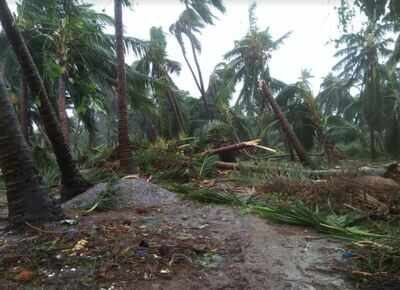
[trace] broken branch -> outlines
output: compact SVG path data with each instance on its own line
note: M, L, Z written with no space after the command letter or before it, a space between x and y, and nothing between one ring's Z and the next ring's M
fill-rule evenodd
M277 151L271 148L260 145L259 144L261 140L260 139L256 139L251 141L242 142L235 144L229 145L214 149L207 150L202 153L203 156L207 155L211 155L218 154L230 151L236 151L251 147L253 148L257 148L265 150L274 153L278 152Z

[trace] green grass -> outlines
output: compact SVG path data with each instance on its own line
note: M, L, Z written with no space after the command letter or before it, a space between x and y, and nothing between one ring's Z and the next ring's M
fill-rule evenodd
M119 178L115 177L109 181L105 190L99 193L93 203L89 205L86 209L85 213L89 213L95 211L104 211L113 209L115 205L115 185Z

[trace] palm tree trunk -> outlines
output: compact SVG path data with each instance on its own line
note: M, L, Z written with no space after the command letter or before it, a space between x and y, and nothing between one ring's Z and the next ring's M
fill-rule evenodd
M190 40L192 51L193 57L198 74L200 87L201 97L203 101L205 108L206 113L209 119L209 120L213 119L212 112L209 107L209 105L206 98L206 92L203 78L202 73L198 59L197 53L191 38L189 38Z
M268 101L272 108L276 116L279 121L288 141L293 147L300 161L305 165L312 166L311 162L307 156L306 152L295 133L292 129L289 123L284 115L281 110L279 106L273 97L271 92L264 81L260 81L260 88L264 96Z
M167 95L167 97L169 104L173 111L175 116L176 122L178 126L179 133L181 133L185 132L184 125L183 117L174 93L172 90L168 90Z
M62 217L61 209L51 202L48 195L48 191L42 186L40 177L33 161L32 153L23 136L13 109L6 95L4 84L0 81L0 167L4 176L7 192L7 197L9 213L9 222L14 225L20 225L27 221L32 222L55 220Z
M208 117L210 117L209 108L208 103L203 92L201 85L197 77L191 64L190 63L186 53L186 51L182 42L178 40L178 43L181 49L182 53L182 54L187 65L195 82L196 86L198 89L201 95L201 99L203 103L204 109Z
M376 159L377 155L375 143L376 143L375 140L375 133L373 128L371 128L370 131L370 145L371 159L374 160Z
M65 74L63 74L59 77L58 84L58 96L59 94L58 103L58 107L60 124L63 135L66 143L69 144L69 132L68 117L66 111L66 93Z
M86 124L86 128L88 135L88 150L91 151L95 149L97 142L96 144L97 138L96 136L97 134L96 119L96 115L94 110L90 110L88 111L89 117L89 122L90 123Z
M321 126L317 124L317 129L316 129L319 142L323 147L327 158L328 163L330 166L335 165L335 164L338 160L338 159L342 158L341 154L339 153L335 144L325 133Z
M21 129L27 143L28 144L30 144L29 135L29 124L28 103L28 85L25 78L23 77L22 76L21 95L20 105L19 107L20 121Z
M202 96L205 96L205 89L204 82L200 66L197 55L195 46L194 45L191 34L189 37L189 39L191 46L192 53L195 64L197 70L199 81L200 91Z
M125 61L123 38L123 28L122 5L122 0L114 0L115 8L115 29L116 41L117 63L117 93L118 101L119 121L118 125L119 133L119 152L120 166L123 171L128 174L134 173L134 169L130 146L129 137L128 117L127 106L126 84Z
M62 182L62 187L61 196L63 200L68 200L88 189L91 185L81 176L73 160L69 147L66 143L57 119L48 97L45 87L30 53L23 39L21 34L15 25L15 22L11 13L5 0L0 0L0 20L9 41L12 46L25 77L29 85L32 94L38 96L40 100L40 106L39 111L48 136L51 142L61 172Z

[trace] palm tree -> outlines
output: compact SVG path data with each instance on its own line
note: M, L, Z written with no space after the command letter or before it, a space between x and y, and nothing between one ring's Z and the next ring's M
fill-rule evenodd
M50 80L57 79L58 87L58 112L60 123L65 139L69 144L69 134L68 117L66 113L66 101L67 93L79 79L71 78L83 69L92 79L97 75L104 76L110 69L100 72L100 69L104 69L104 65L99 65L99 61L94 63L93 54L107 64L111 61L104 61L104 51L109 59L114 58L114 51L112 39L104 33L104 27L114 25L113 19L105 14L95 12L90 5L78 3L76 0L59 2L52 0L40 1L34 0L32 1L22 1L18 6L18 16L17 21L22 31L29 31L32 39L40 39L40 43L35 41L41 47L35 47L36 52L34 56L42 69L42 74L49 76ZM75 96L69 95L73 101Z
M169 130L168 134L163 135L167 137L175 137L184 132L185 131L184 120L181 105L178 100L177 94L178 90L171 77L170 74L175 73L179 73L181 69L181 64L168 58L166 50L167 45L165 35L161 28L152 27L150 30L150 39L148 46L147 52L139 61L134 64L135 69L149 77L149 81L145 81L150 94L155 97L155 102L158 106L159 113L166 116L162 120L161 124L168 125L168 130L175 126L178 131Z
M28 144L30 143L28 130L29 131L30 120L29 115L29 96L28 85L25 79L21 77L21 72L18 66L18 61L17 61L13 52L9 45L7 38L3 30L0 33L0 62L5 72L4 79L5 83L10 87L12 92L18 96L18 106L19 118L23 134Z
M293 146L298 156L300 161L305 165L312 165L309 159L303 146L300 142L297 136L291 127L288 121L284 115L280 107L274 98L271 91L267 85L265 81L261 80L259 84L260 85L260 89L263 95L267 100L271 106L276 116L279 121L284 132L287 138L289 143Z
M316 101L323 115L328 116L339 116L343 117L348 107L354 100L350 93L348 84L348 80L339 79L339 78L330 73L323 80L321 85L321 89L317 97L316 96Z
M38 70L26 45L22 36L17 27L7 4L6 0L0 0L0 21L17 58L26 79L29 85L32 95L38 96L40 100L40 114L48 136L52 144L57 160L61 172L63 189L62 190L62 199L67 200L73 197L89 188L90 184L83 179L74 162L70 152L69 147L66 143L60 127L47 94L46 90Z
M29 110L28 112L29 104L29 94L28 85L24 77L22 80L21 88L21 92L19 105L20 119L21 129L27 143L29 144Z
M328 134L326 125L327 119L321 112L317 102L312 93L310 79L312 76L310 70L302 70L301 75L298 82L288 85L282 89L277 96L276 100L280 107L285 110L287 118L290 124L292 124L295 134L298 136L299 140L307 151L311 150L314 146L316 139L324 150L329 164L335 163L340 156L335 144Z
M224 5L222 0L179 0L185 4L186 9L191 10L201 19L204 23L213 25L216 18L216 17L212 12L213 8L222 13L225 13L226 9Z
M206 94L203 76L198 59L198 55L201 51L201 45L199 40L195 35L196 32L199 33L201 28L205 27L204 26L197 14L190 10L185 10L181 15L178 21L170 26L170 32L175 36L180 47L185 61L191 73L193 79L200 93L201 100L203 101L204 108L209 118L211 118L207 101L206 102L205 92ZM190 45L195 66L197 71L195 71L194 67L190 62L187 53L184 38L185 35L188 40Z
M185 61L190 71L197 88L199 90L201 99L203 103L204 109L210 120L213 117L206 99L206 88L204 83L204 79L199 60L199 55L201 52L201 44L196 34L201 34L201 29L205 27L205 24L214 24L215 16L212 12L212 7L224 14L225 8L221 0L208 0L204 1L198 0L181 0L185 5L186 9L181 14L177 22L170 26L170 32L175 36L180 47ZM194 63L194 67L190 62L187 54L184 37L186 37L189 43Z
M269 72L268 63L274 50L278 49L285 39L289 37L290 33L287 33L278 39L274 41L268 29L262 31L258 30L255 14L256 8L256 1L249 8L249 31L243 39L235 42L235 47L224 55L225 59L235 72L234 81L236 83L243 81L243 85L236 103L237 108L252 116L257 113L263 112L265 99L258 93L257 86L257 81L263 79L270 82L271 78Z
M119 135L119 156L121 169L126 173L131 173L135 172L130 148L127 103L127 93L126 82L124 46L123 37L123 23L122 10L123 2L129 6L129 1L119 0L114 0L115 8L115 32L116 42L117 64L117 86L118 108L119 121L118 125Z
M32 153L26 143L19 126L12 106L9 101L3 82L0 79L0 165L5 181L7 192L7 196L9 213L9 222L14 225L20 225L27 221L31 222L55 220L62 217L61 209L58 207L49 199L48 192L43 186L33 161Z
M360 97L362 108L363 117L368 125L370 136L370 150L372 159L376 157L376 132L381 133L384 128L384 101L385 69L381 62L390 56L394 56L387 63L395 63L396 58L388 47L393 41L387 34L393 27L392 23L385 21L388 7L392 8L391 13L394 13L396 5L391 1L390 6L386 5L389 1L374 1L360 0L355 2L356 6L366 16L367 20L363 28L356 32L349 33L345 29L345 33L336 41L337 47L342 47L335 55L341 58L334 68L342 72L338 76L349 80L349 84L356 84L361 83L360 88Z

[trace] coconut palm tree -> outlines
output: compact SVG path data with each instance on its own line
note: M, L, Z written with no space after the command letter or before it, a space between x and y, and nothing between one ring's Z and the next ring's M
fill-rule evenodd
M181 66L179 62L169 59L166 50L167 44L165 35L161 28L152 27L150 30L150 40L148 44L147 52L139 61L134 64L135 69L150 78L150 81L145 81L150 95L154 97L160 114L166 116L162 120L162 124L167 125L168 129L176 127L177 131L168 130L168 134L164 134L165 137L175 137L184 132L185 131L184 120L181 105L178 100L177 94L178 90L170 75L174 73L179 73L181 69Z
M264 80L259 82L261 92L263 96L271 106L276 116L279 121L283 131L284 132L289 143L295 150L298 156L300 161L305 165L313 165L309 159L303 146L299 140L296 134L293 130L277 102L274 98L270 89Z
M9 45L7 38L3 30L0 33L0 63L3 67L3 71L6 72L3 77L5 82L11 89L14 94L18 96L18 113L22 131L24 136L29 145L29 138L28 134L30 121L29 118L29 96L28 85L25 79L20 77L22 74L19 68L17 60L12 50Z
M263 79L270 82L271 78L269 72L268 63L271 57L272 52L279 48L283 41L289 37L290 33L287 33L276 40L273 39L268 28L262 31L258 29L255 15L256 9L256 2L253 2L249 10L249 31L243 39L235 42L235 47L224 55L225 59L228 63L235 71L234 83L243 82L236 104L237 108L249 115L254 115L263 111L265 99L259 93L257 89L257 81Z
M43 186L40 177L33 161L32 153L23 136L12 106L6 93L4 83L0 79L0 165L5 181L7 192L7 196L9 215L9 222L14 225L20 225L27 221L29 222L46 221L57 219L62 217L61 209L52 202L48 196L48 192Z
M190 71L194 81L199 91L201 99L203 103L204 109L210 120L212 115L206 99L206 89L204 79L199 60L199 55L201 52L201 44L198 38L199 35L206 24L214 24L215 16L212 12L213 8L222 13L225 13L225 7L221 0L208 0L204 1L196 0L181 0L185 5L186 9L182 13L177 21L170 26L170 32L175 36L180 47L185 61ZM189 43L190 48L194 64L191 63L187 54L185 42L185 37Z
M366 121L369 128L370 136L370 149L372 158L376 158L376 133L382 131L384 127L384 101L383 90L384 80L382 60L388 57L391 52L387 47L394 41L385 34L390 28L389 24L380 21L384 14L385 6L381 5L386 1L357 1L356 3L368 19L366 26L357 32L345 33L336 41L337 47L341 47L334 56L341 58L334 68L335 70L340 71L339 78L344 78L349 80L349 84L360 84L361 93L360 96L363 116Z
M181 2L185 4L186 9L191 10L198 15L198 16L204 23L213 25L216 18L216 16L214 15L212 10L213 8L222 13L225 13L226 9L224 5L222 0L180 0Z
M116 42L117 64L116 71L117 69L117 80L116 78L117 86L118 108L119 123L118 121L119 143L119 152L120 166L123 171L127 173L132 173L135 171L130 148L129 133L128 122L127 99L126 74L125 69L125 52L123 38L123 21L122 8L123 4L130 5L129 1L119 0L114 0L115 10L115 32Z
M60 123L65 139L69 144L69 134L68 117L66 113L66 97L71 88L79 79L72 78L77 72L84 70L92 79L97 75L109 72L109 68L105 69L104 65L99 66L99 62L94 63L94 54L105 63L109 64L111 60L104 60L105 51L109 59L114 58L113 40L103 32L106 26L114 25L112 18L102 13L96 13L88 4L81 4L76 1L64 1L59 3L55 0L34 1L23 1L17 6L18 14L17 22L22 31L29 31L33 39L41 40L33 42L41 47L35 47L35 57L40 66L42 75L48 76L52 80L56 80L58 87L56 94L58 98L58 112ZM69 94L73 102L75 96Z
M40 101L40 114L48 136L52 144L57 160L61 172L63 189L62 192L62 199L67 200L88 189L90 185L80 174L73 160L69 147L66 143L50 101L42 79L22 36L17 27L6 1L0 0L0 21L17 58L26 79L29 85L32 94L39 97Z
M328 116L339 116L343 117L345 113L346 109L354 100L350 93L348 84L348 80L339 79L339 78L330 73L323 80L321 84L321 88L319 93L317 97L316 96L316 101L323 115Z

